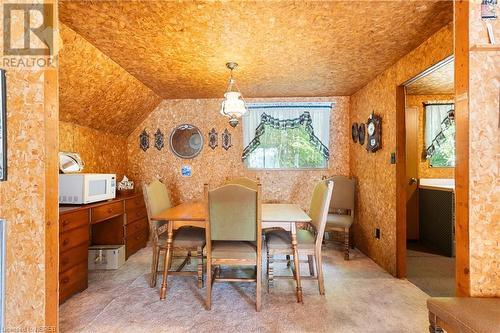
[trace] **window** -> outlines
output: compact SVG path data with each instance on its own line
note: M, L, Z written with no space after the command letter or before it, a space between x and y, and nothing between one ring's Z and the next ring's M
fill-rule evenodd
M430 103L425 105L425 134L426 156L431 167L455 167L455 132L454 109L454 103Z
M329 151L329 138L331 103L253 103L248 105L249 112L243 118L244 149L242 158L248 168L263 169L311 169L328 167Z

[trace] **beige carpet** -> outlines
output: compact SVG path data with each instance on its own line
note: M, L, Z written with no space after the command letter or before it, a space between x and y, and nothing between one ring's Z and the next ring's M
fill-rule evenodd
M86 332L90 333L105 332L135 333L144 332L336 332L341 333L392 332L396 333L409 332L421 333L428 331L427 312L425 303L427 295L408 281L395 279L358 251L354 250L350 261L344 262L340 247L330 244L323 250L326 291L326 296L319 296L316 281L303 281L304 305L295 303L293 280L277 280L271 294L267 294L263 285L263 298L262 311L258 314L254 309L255 290L252 284L236 283L218 283L214 285L212 311L205 311L204 306L205 289L198 289L194 277L174 277L170 279L167 300L159 301L160 276L157 289L148 288L147 273L149 269L150 249L144 249L131 257L121 269L114 271L91 272L89 278L89 288L65 302L60 308L60 318L61 332ZM308 271L305 264L302 268L304 275Z

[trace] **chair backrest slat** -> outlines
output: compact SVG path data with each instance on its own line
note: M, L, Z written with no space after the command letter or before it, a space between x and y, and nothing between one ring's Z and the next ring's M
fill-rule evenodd
M208 207L210 236L210 240L249 241L254 241L257 239L258 201L258 191L241 185L233 184L229 184L213 190L208 191Z
M322 242L328 214L329 204L332 198L332 191L334 187L334 183L330 180L326 179L328 180L323 180L317 183L314 189L312 197L309 211L309 215L311 219L311 223L315 229L316 233L316 242Z

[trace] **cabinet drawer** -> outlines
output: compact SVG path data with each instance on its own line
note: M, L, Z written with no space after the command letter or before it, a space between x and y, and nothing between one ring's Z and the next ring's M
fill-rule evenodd
M91 208L91 222L93 223L105 220L121 214L123 214L123 202L121 201L117 201L119 202L115 202L96 207Z
M134 222L139 219L147 217L147 213L145 205L141 207L137 207L132 209L127 209L127 215L126 222L127 224L130 223Z
M59 249L60 253L61 253L69 249L82 244L88 245L89 233L89 229L87 225L68 231L59 235Z
M148 235L148 230L144 230L146 231L141 231L135 234L131 235L126 238L126 256L127 258L131 255L147 245Z
M88 263L85 261L71 268L63 273L59 274L59 298L60 304L74 294L81 291L85 290L87 287L87 273L88 275L87 267Z
M83 243L83 244L75 247L64 252L60 253L59 268L59 272L63 272L79 263L83 262L87 262L88 254L88 243Z
M128 199L125 200L125 205L127 213L130 209L133 209L139 207L145 206L145 204L143 196L142 195L137 197Z
M88 225L89 221L89 209L83 209L77 211L60 215L60 225L59 232L61 233L84 225Z
M137 220L132 223L127 224L125 228L126 228L126 236L134 235L135 234L141 231L147 231L149 228L149 223L147 219L148 218L142 218L138 220Z

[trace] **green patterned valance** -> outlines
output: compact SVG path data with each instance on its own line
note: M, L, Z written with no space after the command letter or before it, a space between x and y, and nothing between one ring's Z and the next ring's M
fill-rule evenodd
M297 118L291 119L280 119L274 118L265 113L261 114L261 121L255 131L255 136L253 139L243 151L242 158L243 162L255 149L257 149L261 143L260 138L264 135L266 126L270 126L272 128L282 130L293 129L303 127L306 132L309 136L309 140L312 146L316 149L328 160L329 158L329 150L319 139L314 133L310 112L306 111Z

